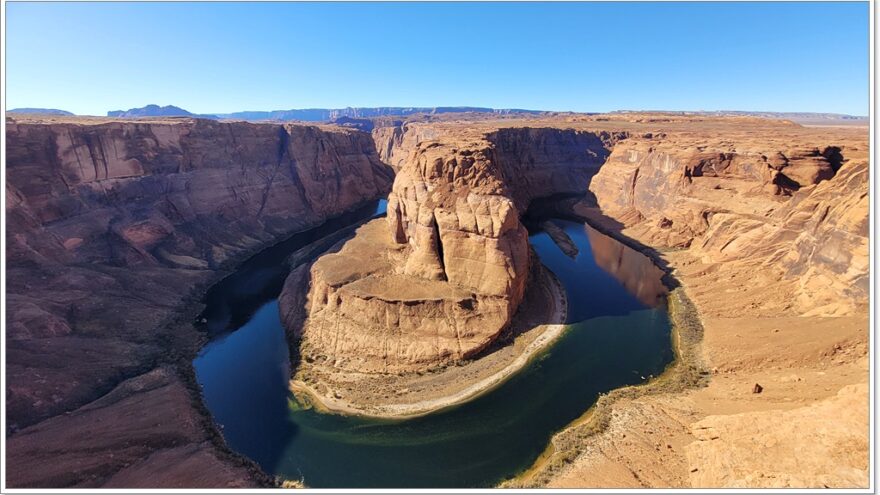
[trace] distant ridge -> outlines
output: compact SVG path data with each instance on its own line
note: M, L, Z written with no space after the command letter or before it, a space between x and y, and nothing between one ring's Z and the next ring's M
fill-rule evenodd
M868 123L869 116L857 116L845 114L833 113L799 112L744 111L727 110L705 111L681 111L643 110L639 111L633 110L619 110L608 113L614 114L639 113L652 113L652 112L676 115L717 116L717 117L734 116L740 116L757 117L789 120L799 123L812 123L842 121L848 123Z
M7 113L35 114L58 115L73 116L74 114L70 112L63 110L58 109L36 108L14 108L16 109L7 110Z
M387 116L405 116L419 113L432 114L471 112L476 113L511 114L539 114L543 111L516 109L497 109L477 107L350 107L339 109L316 108L267 111L245 111L229 113L207 114L194 114L182 108L173 105L163 106L152 104L143 107L126 110L107 111L107 117L135 118L140 117L166 117L181 116L222 119L259 120L328 122L343 118L350 118L354 119Z
M154 104L150 104L143 107L126 110L122 110L108 111L106 116L111 117L133 118L142 117L162 117L185 116L211 118L218 118L214 115L197 115L174 105L160 106Z
M517 109L497 109L486 107L457 106L449 107L350 107L334 109L326 108L317 108L262 111L244 111L228 113L195 114L175 105L160 106L153 103L143 107L124 110L107 111L107 117L133 118L144 117L192 117L214 119L228 119L258 121L262 120L277 121L337 122L349 126L363 128L372 126L365 122L354 122L359 119L369 119L378 117L405 116L417 114L477 113L503 115L537 115L557 112L537 110ZM734 116L746 116L788 120L802 124L847 125L867 125L869 117L835 113L720 110L710 111L651 110L617 110L606 113L613 114L652 113L676 115L713 116L719 117ZM64 110L43 108L14 108L6 113L72 116L76 114ZM595 112L571 112L591 115Z
M484 107L472 107L463 106L459 107L348 107L340 109L324 109L320 108L265 111L248 111L223 114L215 114L221 118L252 120L275 120L330 121L342 118L366 118L388 116L405 116L415 114L434 114L470 112L478 113L513 114L540 114L544 111L519 109L496 109Z

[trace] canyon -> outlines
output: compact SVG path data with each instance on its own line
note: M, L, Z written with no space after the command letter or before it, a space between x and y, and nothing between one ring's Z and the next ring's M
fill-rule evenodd
M532 198L583 191L602 163L616 135L548 129L504 129L487 136L460 134L419 142L397 174L393 188L388 197L387 222L379 220L365 228L338 253L322 257L311 268L306 325L291 320L286 326L302 333L301 352L307 361L319 359L330 361L334 367L360 372L392 373L425 370L467 359L485 349L509 324L525 293L530 260L526 229L519 220ZM281 296L282 313L293 314L288 299L296 306L298 298ZM292 293L303 289L291 285Z
M189 119L138 121L75 118L7 121L7 438L8 483L12 486L252 486L271 482L216 441L192 381L189 362L206 337L193 327L201 292L254 251L387 194L392 180L391 170L380 162L369 136L356 131L311 126L226 123Z
M868 430L868 146L865 128L823 128L745 116L707 116L635 113L512 117L460 114L373 119L371 133L344 126L252 123L184 118L140 119L28 116L7 118L7 478L13 487L267 486L277 483L246 459L229 450L202 406L189 362L211 333L196 322L202 292L255 251L388 194L387 217L371 220L316 259L293 267L278 304L301 374L356 376L365 383L469 368L497 353L501 336L529 309L529 290L544 280L528 242L526 216L537 206L585 222L650 257L667 272L668 286L688 293L704 332L696 347L706 382L700 387L628 396L612 403L609 423L572 443L581 425L574 424L554 437L548 457L512 483L522 486L590 487L617 486L867 486ZM596 248L602 268L632 282L630 291L652 299L658 288L637 286L642 277L626 274L628 251ZM799 434L766 426L810 417ZM820 425L845 411L847 420L831 431ZM775 449L772 457L757 453L762 447ZM790 461L795 452L809 462ZM757 381L765 391L751 393Z

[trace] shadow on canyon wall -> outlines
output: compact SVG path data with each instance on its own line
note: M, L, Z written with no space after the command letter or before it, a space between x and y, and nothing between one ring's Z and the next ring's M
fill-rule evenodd
M194 322L212 340L192 362L192 379L203 392L202 396L227 444L251 458L267 472L272 473L281 460L286 448L297 434L299 427L290 420L288 381L296 369L299 361L299 352L294 340L284 338L284 330L280 328L277 299L291 270L308 267L314 259L352 236L356 228L368 220L384 214L384 200L379 200L332 219L313 229L298 233L252 256L231 274L210 288L204 296L205 309ZM250 364L265 359L285 363L281 369ZM224 422L245 416L249 421L224 429ZM243 383L261 383L258 389L234 385L239 380ZM217 382L226 382L229 386L225 391L217 390ZM227 368L237 361L240 367L232 372ZM249 395L240 397L239 391L247 391Z
M595 230L650 258L654 265L664 272L662 279L663 283L670 292L680 286L680 282L672 275L669 264L660 251L625 235L621 232L626 226L618 220L602 214L595 196L591 191L587 189L585 193L553 195L535 199L530 204L522 220L530 231L537 229L543 220L549 218L557 218L586 223ZM589 213L586 216L575 212L574 204L588 205L588 208L581 208L579 211ZM594 236L590 241L598 240L601 245L601 239ZM625 278L617 277L626 285ZM610 266L611 262L607 260L606 265Z

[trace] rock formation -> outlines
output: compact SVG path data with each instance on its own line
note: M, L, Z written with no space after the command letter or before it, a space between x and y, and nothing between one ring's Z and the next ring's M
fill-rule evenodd
M868 259L861 255L866 238L855 223L866 220L858 191L838 208L858 214L841 229L808 227L809 222L837 224L816 212L817 199L803 200L829 190L849 190L837 183L854 174L849 187L864 184L858 166L847 166L847 148L833 142L787 140L778 133L798 133L800 126L772 123L774 136L762 138L754 133L715 135L695 130L691 121L671 118L674 123L687 122L681 129L670 123L665 131L648 130L639 115L631 117L638 123L591 121L566 130L545 125L544 121L509 127L488 123L406 121L378 127L372 131L381 157L399 171L387 204L391 243L382 240L376 227L367 228L338 253L321 259L312 267L307 320L291 318L287 326L301 336L303 356L341 369L375 372L420 370L468 358L487 346L509 321L523 295L528 271L527 236L519 219L533 199L569 193L587 193L577 212L628 228L640 240L652 247L690 247L713 260L750 259L785 269L792 278L812 285L800 290L801 298L844 296L850 302L864 296ZM815 236L845 239L841 252L818 254L822 240ZM821 283L837 287L832 295L813 286ZM304 312L291 310L282 299L283 312L302 316ZM751 119L749 125L768 125L765 120Z
M624 134L594 133L555 129L501 129L488 133L470 132L456 128L423 130L419 125L389 131L392 143L379 146L387 158L402 152L394 151L402 142L414 146L401 167L388 200L387 225L373 223L365 227L337 253L324 256L313 265L305 326L298 329L296 287L291 282L280 300L287 327L302 338L301 352L308 363L315 361L351 371L392 373L423 370L472 357L490 344L509 323L524 295L529 268L528 234L519 219L533 199L544 195L583 192L607 155L607 146ZM431 140L420 139L427 135L440 136Z
M867 163L864 150L852 142L818 135L808 140L796 135L798 128L781 127L766 137L725 135L724 139L683 132L630 138L616 147L589 187L602 214L620 222L633 237L652 247L688 247L707 263L747 262L765 267L798 284L791 302L801 313L848 314L865 303L868 291ZM785 130L797 136L786 140Z
M612 421L603 433L578 441L578 454L568 467L541 482L556 487L662 486L703 487L867 487L869 483L868 409L869 403L868 238L868 127L811 128L770 121L699 120L644 115L613 125L631 130L631 138L619 143L590 185L592 196L573 208L601 228L644 248L666 263L696 305L704 331L701 353L707 361L708 385L703 389L664 393L614 403ZM797 423L798 434L777 426ZM755 382L761 384L763 393L753 394Z
M224 275L230 262L293 232L303 230L386 194L393 175L379 160L369 134L340 128L217 122L193 119L134 121L57 117L36 119L7 119L7 392L8 462L16 467L6 478L10 486L96 486L106 482L118 467L111 446L143 441L127 435L124 425L115 426L118 437L89 451L94 467L77 471L55 449L50 463L43 462L51 445L33 444L45 428L78 428L76 421L87 419L84 411L126 380L140 380L160 365L172 365L195 350L200 336L187 321L175 326L169 322L189 300L191 292ZM146 457L197 438L159 432L136 457ZM149 407L157 415L165 406L199 416L188 401L176 404L170 396ZM130 388L128 402L146 401L146 389ZM220 455L199 435L198 443L211 460ZM163 379L186 391L178 378ZM65 469L72 470L62 478L50 474ZM211 482L221 486L227 482L220 476ZM118 421L128 421L120 410Z
M798 327L810 317L847 315L855 345L831 356L858 355L858 318L868 312L868 151L864 134L838 129L833 132L753 118L638 114L509 118L447 114L402 121L374 121L373 134L334 127L219 122L188 118L131 121L48 116L7 120L7 483L11 486L109 486L114 485L247 486L266 481L216 443L184 365L201 343L189 320L174 323L182 307L247 253L388 193L393 175L383 161L398 171L388 203L388 217L367 224L314 263L301 265L289 276L280 300L283 321L300 349L304 367L313 362L345 372L388 373L423 371L480 355L506 327L523 297L531 258L521 217L536 198L576 194L585 196L569 210L669 261L706 318L708 358L723 362L716 353L740 331L780 339L771 326ZM595 238L594 254L599 265L626 281L635 267ZM787 389L770 371L754 364L767 391L748 395L764 402ZM823 343L839 319L826 318L807 341ZM708 444L690 452L700 462L719 458ZM774 424L772 410L749 403L742 410L761 410L761 424ZM785 363L750 341L748 349L768 353L753 362ZM732 480L724 465L707 480ZM803 354L798 365L826 358ZM691 407L678 396L671 397L674 407ZM731 428L740 424L718 419L711 423ZM217 473L208 480L185 471ZM740 372L736 361L729 365L733 379Z

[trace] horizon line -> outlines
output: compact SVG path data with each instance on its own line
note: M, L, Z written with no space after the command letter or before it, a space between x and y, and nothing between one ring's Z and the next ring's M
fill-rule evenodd
M240 110L221 112L193 112L181 106L173 104L163 105L149 103L139 107L133 107L126 109L108 110L101 114L79 113L69 112L76 116L91 117L108 117L107 112L124 112L141 109L151 105L161 107L175 107L196 116L215 116L253 112L264 112L268 113L277 112L316 110L377 109L383 108L406 109L436 109L449 108L482 109L496 111L511 111L543 113L598 114L621 113L753 113L835 115L859 118L869 118L871 114L859 115L841 112L800 110L790 111L776 110L712 109L644 109L622 108L607 111L530 109L521 107L498 107L474 105L405 105L345 106L316 106L281 108L270 110ZM17 110L26 109L57 110L70 112L62 108L37 106L19 106L12 108L4 108L4 113L13 113ZM460 113L467 113L466 110ZM387 114L391 116L396 114Z

